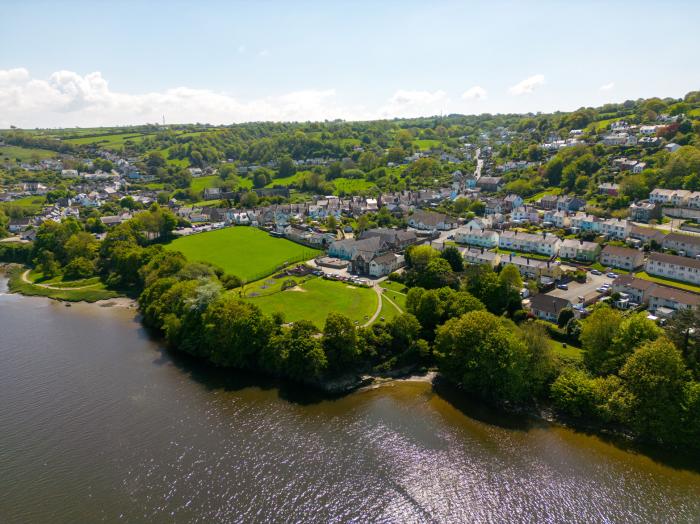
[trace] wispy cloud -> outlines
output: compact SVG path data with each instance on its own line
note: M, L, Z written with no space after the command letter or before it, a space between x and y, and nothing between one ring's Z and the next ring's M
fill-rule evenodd
M525 79L509 88L509 92L514 95L530 94L545 83L545 79L544 75L540 74L536 74Z
M467 100L473 99L482 100L487 97L487 91L483 88L479 86L473 86L465 91L462 95L462 99L469 99Z
M409 117L423 115L435 115L441 112L444 105L448 103L447 94L441 90L434 91L410 90L398 90L379 111L379 115L383 117Z
M240 54L245 54L247 49L245 45L239 45L237 49L239 55Z
M270 55L270 51L266 49L263 49L258 52L258 55L262 57L266 57Z
M601 91L607 91L612 90L615 86L615 82L610 82L608 83L603 85L598 89Z

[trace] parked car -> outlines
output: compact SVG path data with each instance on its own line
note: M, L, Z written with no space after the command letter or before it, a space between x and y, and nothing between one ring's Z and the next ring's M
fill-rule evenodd
M594 269L590 271L591 273L592 274L597 276L602 275L602 272L600 270Z
M613 279L617 278L618 276L617 274L613 272L610 272L606 274L607 277Z
M556 288L563 290L568 290L568 285L566 284L560 284L556 286L558 287Z

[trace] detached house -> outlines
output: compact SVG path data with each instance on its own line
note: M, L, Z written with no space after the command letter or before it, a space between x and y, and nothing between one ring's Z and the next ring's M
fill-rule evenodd
M494 268L500 264L501 260L500 255L493 251L488 251L483 249L473 248L468 248L463 251L462 256L468 264L475 265L488 265Z
M572 306L570 301L563 298L544 294L537 294L530 298L530 309L533 315L540 319L552 322L557 322L561 310Z
M389 249L389 245L379 236L367 238L361 240L349 239L336 241L331 244L328 251L329 256L346 260L353 260L358 253L363 253L371 255L366 259L367 265L376 255L386 253Z
M374 257L370 262L368 270L369 275L376 277L380 277L388 275L404 265L404 258L401 254L388 253Z

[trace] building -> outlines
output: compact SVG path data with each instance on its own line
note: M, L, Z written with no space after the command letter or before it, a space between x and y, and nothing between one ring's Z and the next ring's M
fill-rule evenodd
M611 183L606 183L598 184L598 194L605 194L611 196L619 196L619 184Z
M608 238L620 240L625 240L629 235L631 225L630 227L628 220L611 218L611 219L604 220L599 223L599 229L600 233L607 236Z
M558 200L558 195L544 195L538 200L539 207L545 210L556 209Z
M642 266L644 263L644 256L642 251L630 248L610 245L607 245L602 251L600 255L600 261L603 266L624 269L630 271Z
M585 207L586 203L583 199L576 197L567 196L563 196L558 199L556 207L558 211L564 211L570 213L576 212Z
M488 265L494 268L500 264L501 258L497 252L484 250L483 248L479 249L475 248L464 249L462 255L466 262L473 265Z
M408 225L417 229L430 231L447 230L454 229L457 225L457 220L444 214L420 210L415 210L413 214L408 219Z
M551 322L557 322L561 310L571 307L572 303L568 300L563 298L545 294L537 294L530 298L530 310L537 318Z
M601 249L599 243L573 239L565 239L560 246L559 253L560 257L563 258L585 262L593 262L597 259Z
M561 241L558 237L552 234L545 233L541 234L533 234L508 230L510 231L504 231L500 234L498 244L500 249L512 250L524 252L535 253L551 256L555 256L558 254Z
M476 186L485 192L497 192L501 190L504 184L501 177L493 177L483 176L478 179Z
M650 220L654 219L658 220L661 216L661 207L653 202L646 201L632 203L629 207L629 216L632 221L648 223Z
M403 230L384 228L376 228L364 231L359 235L359 239L361 240L374 237L379 237L388 244L391 249L398 250L402 250L416 242L418 238L415 232Z
M401 254L387 253L382 255L376 256L369 262L369 275L376 277L386 276L404 265L404 258Z
M367 265L377 255L385 253L389 250L389 246L380 236L376 236L360 240L351 239L335 241L330 246L328 252L329 256L346 260L352 260L360 252L372 254L367 261Z
M679 281L694 284L700 284L700 260L697 259L661 253L651 253L646 264L645 269L648 274Z
M543 277L547 277L556 280L560 279L563 273L560 265L551 261L547 260L534 259L510 254L501 256L501 265L504 266L510 264L516 267L523 278L538 280Z
M663 231L651 228L636 226L631 226L630 231L629 237L635 239L640 240L641 242L649 244L653 241L660 245L667 234Z
M613 280L612 287L613 293L622 293L626 294L630 297L631 301L637 304L649 304L649 291L659 285L651 281L634 277L633 275L625 274Z
M700 295L679 289L661 285L656 285L649 291L649 311L660 317L671 317L677 310L692 308L697 308L700 304Z
M465 227L462 227L455 231L454 238L455 242L489 249L497 247L499 244L499 236L498 232L491 230L474 229Z
M697 257L700 253L700 236L694 235L682 234L673 232L666 235L662 241L662 245L663 249L675 251L678 255L688 257Z

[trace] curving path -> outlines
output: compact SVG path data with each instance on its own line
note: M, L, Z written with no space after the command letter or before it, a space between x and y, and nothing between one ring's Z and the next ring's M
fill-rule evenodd
M382 308L382 293L381 289L377 283L372 288L378 296L378 303L376 311L374 313L366 323L361 326L363 327L367 327L373 323L376 320L380 313Z
M61 291L80 290L89 288L94 287L98 285L98 283L95 283L83 286L73 287L59 287L33 282L28 278L28 274L29 274L31 270L27 270L22 273L21 277L24 282L32 285L48 289Z

